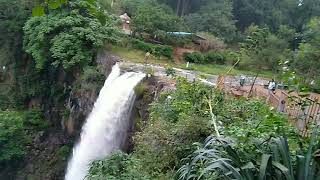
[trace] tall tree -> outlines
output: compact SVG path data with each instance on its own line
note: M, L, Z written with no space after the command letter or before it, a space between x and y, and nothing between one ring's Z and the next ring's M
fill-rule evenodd
M286 25L296 29L299 32L301 32L310 19L315 16L319 16L320 12L320 1L316 0L233 0L233 4L234 8L233 11L235 18L237 21L236 25L242 31L252 24L263 26L268 26L271 31L275 32L282 25Z
M231 40L236 30L235 23L233 19L232 8L232 1L230 0L212 0L210 1L209 1L201 7L199 12L195 13L193 13L185 17L186 22L190 26L193 31L204 31L209 32L219 37L227 40Z
M320 71L320 17L317 17L312 19L308 25L307 31L305 33L306 35L305 42L300 44L298 53L294 64L296 68L301 75L305 77L306 81L312 81L312 80L316 81L318 88L319 91L320 89L320 75L319 77Z
M6 106L18 105L15 103L23 103L23 101L17 100L16 96L24 93L23 89L19 88L19 84L24 77L20 77L27 72L27 68L22 68L20 67L27 63L28 59L22 48L23 30L23 26L27 19L31 14L31 10L33 6L33 0L0 0L0 107L1 109L1 104L5 103L5 107Z
M158 32L156 31L162 31L166 32L171 31L176 31L180 29L181 24L180 20L169 7L165 5L151 4L146 4L139 6L138 9L132 18L132 29L134 33L141 33L143 32L148 33L154 35Z
M250 67L253 69L260 71L261 70L271 70L275 71L278 69L278 65L279 61L284 61L291 57L291 52L288 47L286 40L280 38L273 34L267 29L252 25L247 29L245 33L247 36L246 40L241 44L242 61L241 61L240 65L247 68Z
M156 0L161 4L165 4L169 6L175 11L177 16L182 16L187 15L191 13L194 13L200 10L200 7L210 1L211 0Z

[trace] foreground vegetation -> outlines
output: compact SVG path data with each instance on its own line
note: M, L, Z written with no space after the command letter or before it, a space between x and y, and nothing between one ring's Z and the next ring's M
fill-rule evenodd
M44 130L49 127L48 121L45 121L41 111L37 110L21 111L14 111L10 110L2 111L0 109L0 117L1 121L0 126L0 157L0 168L5 167L11 161L15 161L20 159L29 152L26 147L32 142L32 135L36 132L40 130Z
M119 152L104 160L94 162L90 170L89 179L105 178L110 179L232 179L255 179L259 177L263 179L295 179L294 174L302 173L299 168L305 168L304 170L306 177L317 176L319 165L312 153L320 146L318 136L314 135L311 140L300 137L295 128L291 126L285 116L274 111L262 101L253 99L248 101L244 99L237 100L220 92L214 92L210 88L198 83L189 83L183 79L178 79L176 91L172 92L162 93L158 101L153 103L151 109L151 116L147 125L137 132L133 139L135 145L133 153L129 154ZM298 160L294 159L297 153ZM217 129L213 126L217 124Z
M177 65L174 61L174 48L190 49L195 52L183 54L183 62L192 62L191 69L212 74L221 74L231 67L236 67L232 74L247 74L251 72L260 76L276 77L277 81L295 85L295 91L307 91L320 92L320 0L314 0L166 0L0 0L0 155L0 179L3 171L11 164L19 163L29 155L29 146L34 134L46 130L50 125L64 137L65 119L70 119L70 113L77 101L75 94L96 94L104 80L104 68L98 65L97 54L101 49L106 49L119 56L134 62L144 62L146 52L152 53L149 62L174 67L185 68L185 64ZM88 179L300 179L313 180L319 178L319 139L316 127L312 137L302 138L289 123L285 115L277 113L262 101L254 99L248 100L234 98L195 82L191 84L182 79L177 79L177 91L162 93L158 100L151 105L149 122L140 126L134 137L134 148L131 154L119 152L103 160L93 162ZM131 18L130 26L132 32L130 36L121 34L119 14L127 13ZM70 152L69 146L61 145L60 150L48 154L60 154L65 161ZM189 36L175 35L176 31L190 32ZM204 37L204 41L198 42L198 37ZM168 68L168 73L174 73ZM16 174L15 168L11 174ZM55 163L50 161L49 166Z

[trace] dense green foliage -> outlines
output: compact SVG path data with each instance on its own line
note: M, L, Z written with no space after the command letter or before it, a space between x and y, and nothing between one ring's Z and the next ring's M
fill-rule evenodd
M13 159L22 157L26 152L25 151L24 146L27 142L26 143L26 138L23 129L23 118L21 114L16 112L1 111L0 115L1 119L1 131L0 137L1 141L1 145L0 152L1 150L0 162L12 160Z
M37 110L22 112L18 111L0 111L0 167L5 163L13 160L17 160L22 157L27 153L26 145L32 141L30 136L33 131L40 129L44 129L48 127L47 122L43 118L41 112Z
M244 158L243 153L237 151L233 146L233 142L227 139L219 138L208 138L204 146L200 148L187 158L184 159L187 163L180 168L178 172L179 174L179 179L241 179L245 180L252 179L284 179L288 180L303 179L314 180L319 176L319 171L320 165L313 153L315 149L319 147L319 143L315 142L317 135L314 135L309 146L308 151L305 155L300 154L296 155L296 159L292 159L287 140L284 138L275 138L269 146L270 150L269 149L270 154L263 154L261 158L257 159L248 160Z
M298 54L296 59L294 63L294 67L297 68L299 73L305 78L306 82L311 82L309 81L315 80L316 81L313 87L311 88L313 88L319 92L320 90L319 78L320 70L320 50L319 52L320 46L320 19L319 17L317 18L312 19L308 26L308 29L306 33L307 38L305 42L300 44Z
M185 53L184 56L185 61L192 63L201 64L211 63L220 64L225 64L226 60L225 52L221 52L211 51L205 54L198 52L189 53Z
M312 50L311 43L313 47L317 46L309 41L316 41L316 19L311 22L310 21L320 15L320 3L315 0L307 0L303 1L295 0L280 0L276 1L262 0L232 0L228 1L214 0L146 0L142 1L134 0L125 0L123 3L123 11L128 12L132 17L132 24L134 31L141 33L149 33L151 37L166 43L177 46L183 46L187 43L180 43L178 40L167 37L166 31L176 31L195 32L204 31L240 48L241 60L237 67L247 70L256 71L267 70L276 73L280 71L279 62L291 61L291 63L296 62L291 66L297 66L297 75L306 78L305 85L310 86L310 82L314 82L311 88L315 91L319 88L319 78L315 77L318 62L315 57L320 53ZM215 50L224 49L220 42L207 38L208 40L201 42L199 47L201 51ZM175 11L176 16L181 16L184 22L180 23L176 20L172 11ZM194 60L194 62L201 62L201 56L197 56L200 60ZM181 24L186 24L186 26L181 26ZM234 62L237 60L233 60L229 62Z
M131 42L131 44L133 48L141 50L145 52L148 52L154 55L159 58L161 57L165 57L171 60L173 57L173 49L171 46L163 45L157 45L149 43L147 43L143 41L136 39L132 39Z
M22 28L24 24L27 19L32 7L33 3L31 0L0 0L0 10L1 14L0 19L0 70L0 109L20 105L17 101L17 97L19 93L23 92L17 86L21 84L17 76L20 75L20 69L19 69L24 62L25 54L22 49L23 32Z
M180 20L179 18L173 15L173 13L170 13L170 9L167 8L156 4L145 4L142 6L138 7L137 11L135 13L132 18L133 27L132 29L134 34L137 33L150 33L151 35L155 35L160 31L167 32L178 31L179 29L180 23L179 25Z
M42 131L48 127L42 112L46 112L46 118L55 124L56 128L60 128L60 118L69 113L66 101L74 95L89 91L98 91L105 79L105 69L97 65L95 58L99 50L109 43L118 42L131 48L149 52L155 57L176 60L177 47L187 48L196 52L184 54L185 61L204 65L223 64L233 65L240 60L235 67L258 72L266 70L279 75L279 81L284 81L305 90L320 91L320 0L38 0L0 0L0 169L9 163L16 162L27 155L32 137L36 131ZM245 100L232 98L197 82L189 83L183 79L177 79L176 91L162 93L151 106L149 121L137 123L139 127L133 138L134 145L133 152L129 154L118 152L103 160L93 162L88 179L247 179L313 179L319 171L318 156L319 143L316 134L310 138L301 138L283 114L278 114L262 101L253 99ZM131 37L118 34L119 14L127 12L131 18L130 27L132 31ZM65 161L71 151L70 146L62 146L55 154ZM175 69L168 66L165 70L166 75L175 78ZM143 83L135 88L137 95L144 95L145 88ZM38 106L42 111L22 109ZM154 74L152 68L146 68L145 73ZM178 31L192 33L171 33Z
M91 62L94 54L94 50L96 50L104 44L104 42L111 42L117 40L114 38L115 30L111 21L104 26L101 25L100 22L91 18L80 15L79 10L75 10L70 13L66 13L50 14L46 16L34 17L27 22L24 28L25 35L24 38L24 46L27 52L31 54L36 62L36 66L38 69L42 69L48 66L61 67L61 66L65 69L71 68L78 64L83 66Z
M157 102L152 105L150 122L138 132L134 137L135 148L132 154L128 155L121 153L116 154L104 160L94 162L89 175L90 178L98 177L105 178L124 179L128 177L135 179L174 179L177 170L188 159L180 160L191 155L193 151L198 152L201 145L194 145L193 142L203 142L207 136L214 134L213 121L210 113L209 102L213 107L214 118L218 121L220 134L229 137L227 142L233 141L225 145L230 145L238 154L244 166L246 162L260 159L263 153L268 152L268 146L273 137L287 136L290 146L296 152L300 139L294 128L289 125L285 117L273 111L263 102L256 100L245 101L227 98L222 94L218 92L213 92L210 88L196 82L191 84L183 79L178 79L177 87L176 91L162 94ZM193 160L200 164L189 170L193 173L197 173L201 174L201 170L206 164ZM214 177L215 173L206 176L206 179ZM220 156L225 157L224 153L221 149ZM209 145L204 147L206 148L212 147ZM217 144L212 146L218 148Z
M239 66L246 67L254 67L251 69L269 69L274 71L277 70L279 61L285 61L291 58L292 53L288 46L289 44L285 40L281 39L275 35L271 34L268 30L264 28L260 28L256 26L250 26L246 32L247 36L246 40L242 44L242 51L243 59Z
M2 80L0 82L0 108L17 107L23 107L33 98L41 99L46 98L51 107L53 103L62 102L67 91L64 83L70 84L73 78L73 73L80 70L88 64L92 64L97 50L106 43L116 41L117 30L114 28L115 22L112 16L107 15L103 26L98 16L93 16L91 12L94 7L88 4L84 1L69 1L59 7L46 9L46 16L41 16L31 17L27 22L27 18L31 15L31 9L34 3L26 0L17 2L4 0L0 2L3 9L3 23L1 27L9 27L7 28L1 28L1 54L0 63L1 67L0 74ZM28 56L22 49L23 43L25 49L32 57ZM61 79L61 73L66 73L68 77ZM50 97L60 97L54 100Z
M236 28L235 25L235 21L233 20L232 7L232 1L230 0L210 0L212 1L208 1L206 5L201 6L199 11L195 13L192 13L185 17L187 23L191 28L192 30L196 32L203 31L212 33L214 35L227 40L231 40L233 37L235 33Z
M193 63L205 63L205 58L203 54L198 52L194 52L192 53L185 53L184 56L185 61Z

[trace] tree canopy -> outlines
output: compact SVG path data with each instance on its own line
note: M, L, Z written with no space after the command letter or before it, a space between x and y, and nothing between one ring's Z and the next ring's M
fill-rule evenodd
M36 66L38 69L42 69L49 65L56 67L62 67L66 69L71 68L78 64L83 65L90 63L94 55L94 52L106 42L116 42L116 33L117 31L114 27L114 22L112 18L108 18L106 25L102 25L98 20L98 19L87 14L82 13L80 9L76 6L75 9L70 12L66 10L63 12L52 12L45 16L36 16L29 19L24 27L24 47L27 52L32 55L36 62Z

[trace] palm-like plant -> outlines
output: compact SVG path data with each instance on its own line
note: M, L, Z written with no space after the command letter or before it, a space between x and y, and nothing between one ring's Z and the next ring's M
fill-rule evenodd
M292 163L292 157L290 154L288 143L286 139L282 137L275 139L275 141L269 145L271 150L271 154L263 154L261 160L249 161L243 161L236 149L232 147L232 141L221 138L213 138L211 137L207 138L205 145L197 150L183 161L188 162L178 170L178 176L179 180L190 179L226 179L253 180L257 179L262 180L320 180L320 163L318 157L319 157L317 147L319 147L319 142L317 142L318 132L316 128L313 133L307 153L304 155L296 155L296 161Z

